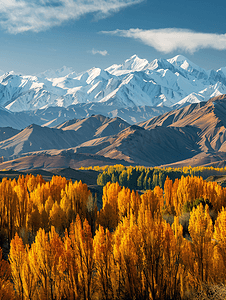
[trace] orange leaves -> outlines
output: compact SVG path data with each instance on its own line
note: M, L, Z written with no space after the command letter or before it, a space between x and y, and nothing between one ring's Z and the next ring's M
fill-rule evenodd
M109 183L103 188L103 207L99 213L99 216L98 220L99 224L110 230L114 230L117 226L119 221L123 219L123 217L130 216L128 215L133 214L137 220L139 210L142 208L151 211L152 215L159 213L162 208L163 204L163 190L157 186L153 191L149 190L141 196L136 192L125 187L121 188L118 183Z
M127 188L123 187L119 192L117 196L117 200L116 200L118 204L118 208L120 216L120 220L123 216L126 216L129 207L132 206L135 208L136 204L135 198L134 196L136 195L133 195L132 200L134 201L131 201L131 192L129 188ZM134 194L134 191L133 192Z
M192 207L196 199L201 199L208 200L207 201L212 204L213 208L218 212L224 204L225 206L226 193L226 189L221 187L217 183L204 181L202 177L198 177L188 176L186 177L182 176L181 179L176 179L174 183L168 178L166 179L164 187L164 197L165 207L166 211L178 216L179 216L183 213L183 209L184 205Z
M78 284L82 289L82 294L84 299L91 300L92 285L93 281L94 259L94 252L92 235L91 228L86 219L82 224L78 215L76 221L71 224L69 237L71 241L71 246L74 252L76 258L76 262L78 273Z
M61 207L56 201L53 205L51 210L49 214L49 219L51 224L56 228L58 232L63 232L66 226L66 215L62 208Z
M13 280L15 289L18 295L23 295L24 293L24 289L22 276L23 272L23 267L26 263L26 252L22 239L16 234L14 239L12 239L10 247L9 262L10 262L12 275Z
M104 228L101 226L99 226L99 228L96 232L94 239L94 254L95 260L99 263L103 264L104 263L107 267L108 263L108 256L110 252L111 254L112 248L112 235L107 228L105 232Z
M222 210L219 214L214 226L214 238L221 247L226 249L226 209L224 208L222 208Z
M225 208L222 208L222 210L219 214L215 223L214 228L214 233L213 238L215 239L216 245L214 253L214 264L217 276L217 280L222 282L222 280L225 284L226 280L225 274L226 260L226 212Z
M153 217L154 217L155 214L159 214L161 210L163 205L162 196L162 189L155 188L154 191L149 190L141 196L141 204L139 208L144 207L145 209L150 211Z
M101 299L112 299L113 297L114 276L112 276L114 268L112 261L113 258L112 253L113 248L112 235L107 228L105 232L103 227L99 226L99 228L96 232L93 242L94 250L94 263L96 275L95 284L95 288L97 289Z
M120 282L113 282L119 298L127 295L129 298L144 299L148 293L151 299L165 299L168 297L174 299L180 292L182 283L181 279L184 275L180 259L183 243L182 230L180 224L176 223L173 231L169 224L165 223L159 215L153 216L149 209L139 209L138 220L131 213L129 217L123 219L123 222L119 224L113 235L114 246L113 250L114 272L112 270L112 278L121 278ZM120 283L124 285L120 290Z
M60 299L64 296L68 299L81 299L81 295L84 294L86 299L90 299L93 269L93 241L91 227L86 219L88 217L94 233L95 227L96 209L96 205L92 199L92 196L86 185L81 182L82 181L73 183L59 176L54 176L50 182L45 183L40 175L36 177L29 175L19 177L18 181L4 179L0 186L0 194L1 198L0 205L0 226L7 231L9 241L12 239L10 251L10 260L14 285L17 294L20 299ZM71 239L72 235L71 231L69 237L66 232L64 240L61 239L58 234L63 234L66 227L69 228L71 221L76 220L76 240ZM16 234L13 240L13 234L18 231L23 237L24 241L29 242L35 237L35 242L30 246L25 247L21 238ZM79 214L82 221L79 218L75 219ZM87 287L83 289L84 284Z
M0 249L0 300L11 300L15 299L15 294L14 290L13 285L11 282L11 269L9 263L3 259L2 258L2 249Z
M35 241L29 246L25 246L21 238L16 234L12 240L9 258L15 290L19 299L71 299L75 300L112 299L181 299L185 290L202 282L226 282L224 273L226 257L226 214L224 208L219 214L213 230L213 225L209 213L209 207L198 206L196 198L208 199L217 211L225 202L226 190L213 183L205 182L202 178L189 176L173 181L166 177L164 192L159 186L140 195L132 189L120 187L118 183L108 183L103 189L103 207L99 214L97 222L101 225L96 232L96 206L86 185L81 182L71 183L60 177L54 177L51 182L46 183L29 175L28 178L20 177L18 181L9 181L5 179L0 184L0 213L1 226L11 234L20 230L20 226L36 235ZM183 236L183 228L178 221L186 201L195 207L190 214L189 230L191 239L186 241ZM0 299L4 290L2 282L10 281L3 269L8 266L0 257ZM166 210L176 215L172 226L165 222L162 217ZM129 170L130 176L135 182L136 173L131 166ZM4 291L4 299L10 299ZM127 173L123 166L122 171Z
M86 220L82 224L78 216L75 223L71 225L70 236L65 231L65 239L60 238L53 226L48 234L43 229L39 229L36 236L35 241L30 247L25 248L21 239L16 235L11 243L10 260L15 290L20 299L62 299L63 295L68 299L90 299L92 283L93 267L94 255L92 234L90 226Z
M69 182L69 184L65 186L65 190L61 190L61 197L60 206L65 213L70 224L73 220L75 220L76 215L79 214L81 219L84 221L87 216L88 209L87 208L88 202L90 198L91 194L86 184L83 184L80 180L79 182L75 181L75 183Z
M92 197L92 196L86 185L81 182L82 181L73 183L60 176L54 176L50 182L45 182L39 174L36 178L33 175L19 176L18 180L8 180L5 177L0 184L0 227L7 232L9 244L16 231L17 232L24 232L24 236L28 237L30 233L34 236L40 227L48 231L53 224L59 232L63 233L65 228L69 226L72 221L75 220L77 214L79 214L83 221L88 217L94 224L95 222L91 219L96 217L96 213L89 211L87 207ZM92 208L95 212L96 207L93 203ZM92 217L89 218L89 214L93 214Z
M201 203L197 208L192 210L189 222L189 232L191 236L194 245L195 244L202 244L203 242L207 242L211 241L212 236L213 232L213 226L212 221L209 214L209 209L207 205L204 209Z
M32 244L30 249L27 247L27 254L29 258L29 262L28 262L33 279L33 282L36 282L34 294L37 295L43 299L54 299L62 294L62 292L60 284L62 280L62 274L60 266L61 260L62 255L63 257L64 247L63 243L53 226L50 231L48 235L42 228L38 231L36 236L35 243Z
M196 209L194 207L191 213L188 230L192 239L192 247L194 255L194 263L197 267L194 275L201 281L209 282L211 277L212 266L212 262L211 258L213 257L213 243L212 239L213 235L213 226L212 221L209 214L209 209L207 205L204 209L201 203Z
M14 238L15 239L12 239L10 247L10 261L15 261L15 264L18 268L23 259L24 254L25 256L25 248L22 239L18 236L17 232Z
M118 194L121 190L121 188L119 185L119 183L112 183L112 185L109 181L106 186L103 189L103 195L102 199L103 203L103 210L107 203L111 205L112 207L114 212L117 213L118 211L117 212L118 207L117 202Z
M112 183L108 182L106 186L103 189L103 195L102 199L103 203L103 207L100 212L99 215L98 220L99 224L105 227L109 228L109 230L114 230L116 227L118 223L119 217L118 212L118 195L121 190L121 188L118 183Z

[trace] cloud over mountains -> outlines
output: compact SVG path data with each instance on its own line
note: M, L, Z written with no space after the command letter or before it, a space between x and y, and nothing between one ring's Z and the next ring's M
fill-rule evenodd
M163 53L169 53L175 51L183 51L193 53L201 49L206 48L210 48L218 50L226 50L226 34L222 34L208 33L197 32L187 29L174 28L154 29L149 30L135 29L132 28L128 30L120 30L118 29L114 31L102 31L102 33L107 34L115 35L124 37L131 38L138 40L147 45L150 46Z
M89 51L94 55L98 54L104 56L108 55L108 54L107 50L100 50L92 49L92 51Z
M90 13L95 14L95 18L103 18L128 6L142 2L144 0L91 0L87 1L81 0L38 0L34 1L26 0L2 0L0 3L0 25L10 33L16 34L28 31L39 32L61 24L66 21L79 19L80 17Z

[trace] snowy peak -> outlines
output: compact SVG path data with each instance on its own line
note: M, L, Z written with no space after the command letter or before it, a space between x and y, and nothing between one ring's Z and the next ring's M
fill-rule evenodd
M84 83L90 84L94 79L99 78L100 80L104 79L107 80L109 79L109 75L107 71L95 67L85 72L80 74L76 77L74 79L78 80Z
M137 55L133 55L122 64L120 65L115 64L106 69L106 71L110 73L115 75L119 75L128 73L132 71L137 71L137 72L145 70L148 66L149 62L145 59L140 59ZM120 72L120 71L124 71L125 72Z
M161 59L155 59L148 65L148 69L151 70L157 70L162 69L167 70L165 69L169 70L172 69L172 66L170 62L167 61L169 60L163 59L159 58Z
M224 73L225 77L226 75L226 67L222 67L220 70Z
M177 55L174 57L166 60L172 64L174 64L180 67L182 65L183 65L184 62L188 62L188 60L190 64L190 62L185 56L181 55Z
M145 59L141 59L136 55L131 56L129 59L128 58L125 62L123 66L123 69L137 71L141 71L145 69L148 65L148 61Z
M27 111L52 107L67 107L81 103L97 103L101 105L119 109L128 107L143 106L165 106L170 107L176 104L180 105L184 105L195 102L206 101L211 97L226 93L226 68L222 68L217 71L212 70L206 71L198 66L182 55L178 55L169 59L156 59L149 63L146 59L142 59L135 54L118 66L115 64L104 70L100 68L95 67L80 74L76 74L72 69L65 67L56 71L48 71L43 73L44 77L38 76L25 76L8 73L0 77L0 105L14 112ZM106 111L104 107L103 112Z
M207 73L206 72L205 70L201 68L197 65L192 62L184 56L182 55L178 55L170 59L167 59L168 62L175 66L180 67L180 68L185 70L189 72L194 72L192 71L197 70L199 72Z

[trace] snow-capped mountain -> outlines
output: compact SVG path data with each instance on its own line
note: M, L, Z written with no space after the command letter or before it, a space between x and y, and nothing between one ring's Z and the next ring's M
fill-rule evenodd
M72 69L64 67L56 72L50 70L36 76L27 76L17 75L12 72L0 76L0 106L4 107L11 111L16 112L48 108L53 106L64 107L81 103L104 103L105 106L110 106L116 108L122 108L138 106L166 106L171 107L175 105L183 105L202 101L206 101L211 97L226 93L226 66L216 71L212 70L206 71L190 61L182 55L178 55L170 59L156 59L150 63L145 59L141 59L135 55L133 56L120 65L113 65L104 70L97 68L93 68L80 74L75 73Z
M46 78L46 77L49 78L53 78L62 77L66 76L70 74L74 74L74 75L76 74L73 70L72 68L69 68L65 66L64 66L60 69L58 69L54 71L55 70L50 69L45 71L41 73L36 74L37 77Z

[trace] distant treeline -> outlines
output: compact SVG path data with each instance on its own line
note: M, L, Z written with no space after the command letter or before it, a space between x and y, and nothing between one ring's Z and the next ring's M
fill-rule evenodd
M131 167L126 167L122 165L116 165L112 166L108 166L102 167L97 166L86 168L101 172L97 179L97 185L105 186L109 182L115 183L118 182L122 186L127 187L131 189L144 190L153 189L157 186L163 188L165 181L167 177L173 181L177 178L179 179L183 176L185 177L189 175L192 176L200 176L204 179L210 176L215 175L222 175L226 174L226 168L202 167L193 167L171 168L149 168L141 166Z

